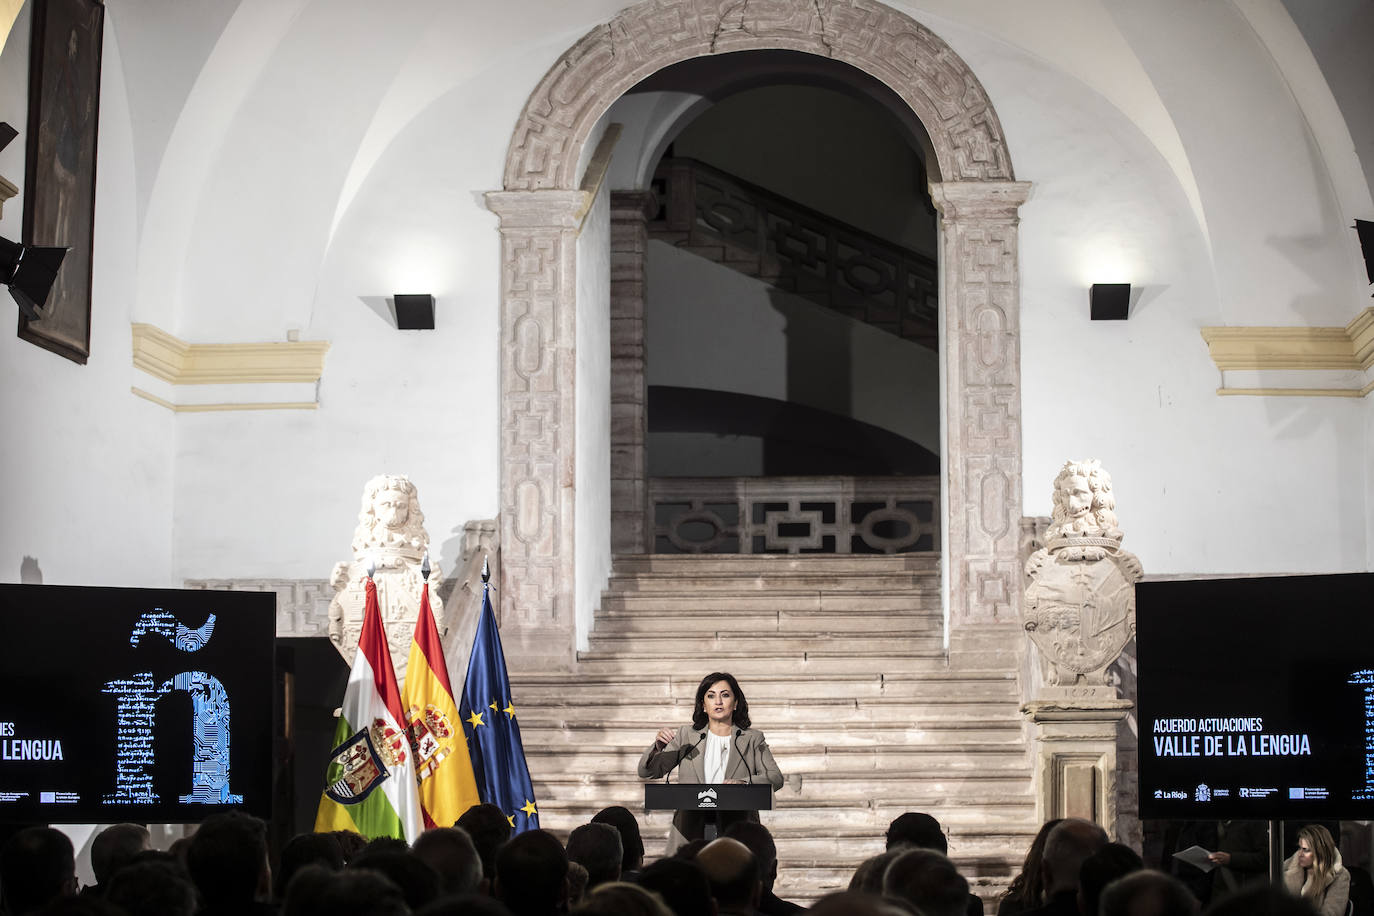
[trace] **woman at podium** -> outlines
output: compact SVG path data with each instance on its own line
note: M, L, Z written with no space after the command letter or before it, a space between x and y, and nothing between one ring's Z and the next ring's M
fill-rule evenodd
M696 691L691 724L677 728L664 726L639 761L638 775L645 779L661 777L676 769L679 783L769 784L775 792L782 787L784 780L762 732L751 727L747 701L735 678L730 673L714 672L704 677ZM705 816L693 811L679 810L675 814L667 851L670 856L681 844L704 836ZM758 811L721 811L718 823L722 834L737 820L758 821Z

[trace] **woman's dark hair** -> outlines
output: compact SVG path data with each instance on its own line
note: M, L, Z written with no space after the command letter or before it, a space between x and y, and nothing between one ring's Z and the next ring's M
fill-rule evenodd
M692 722L693 728L699 730L706 725L708 718L703 707L706 692L714 684L721 681L727 682L736 700L736 705L733 716L733 725L746 729L751 727L747 701L735 678L730 673L714 672L704 677L696 692Z

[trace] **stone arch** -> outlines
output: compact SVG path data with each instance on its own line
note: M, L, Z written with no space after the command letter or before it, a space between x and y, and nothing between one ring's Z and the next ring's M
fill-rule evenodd
M529 668L567 667L574 658L575 346L577 236L595 193L576 172L598 118L628 89L657 70L689 58L749 50L786 49L829 57L860 69L890 87L922 121L934 149L940 179L931 183L932 198L941 212L941 341L947 438L945 457L945 551L953 648L980 645L989 628L1005 637L1019 617L1020 569L1021 460L1017 214L1030 186L1015 179L999 119L979 80L947 44L918 22L873 0L644 0L586 35L561 56L533 91L520 117L509 148L502 190L487 193L487 205L499 216L502 239L501 369L501 564L503 639L516 640L519 656Z
M872 0L771 0L764 2L705 0L645 0L586 35L556 62L529 98L514 132L504 175L505 190L570 189L576 187L579 153L601 114L632 86L659 69L690 58L748 50L787 49L828 57L857 67L888 85L910 106L932 137L941 181L1015 180L998 117L980 82L957 54L934 33L906 15Z

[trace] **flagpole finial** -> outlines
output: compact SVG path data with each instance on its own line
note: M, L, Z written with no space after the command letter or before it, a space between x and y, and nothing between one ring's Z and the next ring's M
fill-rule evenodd
M488 561L488 557L484 556L484 560L481 574L481 578L484 585L489 584L490 578L490 571Z
M431 566L428 552L426 551L423 558L420 570L426 583L431 573Z

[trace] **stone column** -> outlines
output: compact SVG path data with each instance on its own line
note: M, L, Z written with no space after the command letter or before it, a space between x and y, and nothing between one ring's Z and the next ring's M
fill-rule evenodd
M954 651L997 650L1019 646L1021 575L1018 554L1022 508L1019 337L1018 207L1028 198L1029 182L978 181L931 183L932 200L941 213L942 352L944 356L947 442L946 515L949 524L945 544L949 567L951 644Z
M647 472L647 388L645 378L647 220L653 218L657 205L654 193L646 191L612 191L610 200L611 316L611 474L612 552L637 554L652 552L653 528L649 515Z
M1105 697L1087 698L1063 698L1030 701L1022 709L1034 725L1036 737L1037 822L1053 818L1076 817L1090 820L1102 826L1113 839L1118 839L1117 822L1118 729L1133 704L1128 700Z
M593 198L587 191L545 190L487 192L486 205L499 216L503 263L500 342L501 447L500 494L501 577L495 597L506 657L523 670L563 670L572 666L574 639L574 527L576 238Z

